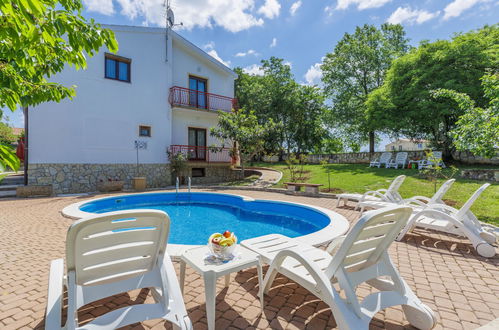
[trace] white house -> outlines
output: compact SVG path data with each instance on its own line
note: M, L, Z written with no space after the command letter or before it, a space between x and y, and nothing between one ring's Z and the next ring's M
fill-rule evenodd
M427 149L430 145L430 141L426 140L412 140L404 138L400 138L398 139L385 145L385 151L414 151L423 150Z
M28 176L30 184L52 184L56 193L94 191L98 182L119 179L130 185L133 176L146 176L148 187L162 187L171 183L171 174L167 152L168 148L182 152L188 156L193 180L208 182L232 175L229 169L231 158L227 149L217 152L211 151L209 147L220 143L209 136L209 129L217 124L217 110L231 111L234 103L234 81L237 76L233 71L170 29L158 28L104 25L114 31L119 45L119 51L114 55L103 49L95 56L88 59L88 69L78 71L71 67L67 67L52 79L65 85L76 85L76 98L58 103L44 103L29 110L29 163Z

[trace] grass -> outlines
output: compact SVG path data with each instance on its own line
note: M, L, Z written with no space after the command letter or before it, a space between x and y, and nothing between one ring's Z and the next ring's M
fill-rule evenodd
M408 176L400 188L401 195L405 198L420 195L431 197L434 192L433 183L420 177L418 170L400 169L370 168L363 164L328 164L327 167L330 171L332 193L349 192L355 192L362 193L371 190L387 188L394 177L404 174ZM487 188L473 205L472 210L481 221L499 225L499 184L493 184ZM460 208L466 201L484 182L480 181L460 179L459 173L455 176L456 181L444 197L450 203L455 203L454 207ZM304 172L308 178L305 182L323 184L323 188L328 189L328 179L326 169L320 165L304 165ZM282 187L284 182L290 181L289 172L284 164L280 163L276 164L261 163L254 165L269 167L280 170L285 175L276 187ZM437 189L446 180L441 178L437 185ZM478 166L458 166L459 169L469 168ZM492 165L486 168L497 168Z

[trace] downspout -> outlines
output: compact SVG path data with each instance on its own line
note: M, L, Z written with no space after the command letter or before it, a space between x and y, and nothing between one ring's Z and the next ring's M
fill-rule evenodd
M24 185L27 186L28 184L28 168L29 160L28 162L29 152L29 124L28 107L24 105L23 109L24 117L24 130L25 134L24 143Z

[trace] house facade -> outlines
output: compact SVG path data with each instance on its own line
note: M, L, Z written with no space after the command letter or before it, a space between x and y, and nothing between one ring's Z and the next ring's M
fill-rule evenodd
M385 146L385 151L416 151L428 149L430 142L426 140L412 140L408 139L400 138L386 145Z
M238 77L234 72L170 29L158 28L104 25L114 31L119 45L119 50L115 55L104 49L88 60L86 69L78 71L71 67L67 67L52 79L65 85L76 85L76 97L57 103L45 103L29 109L29 141L28 184L52 184L56 193L95 191L98 182L123 179L126 188L130 187L132 177L145 176L149 187L162 187L172 184L171 170L166 150L184 153L189 160L189 175L193 177L193 182L214 182L235 175L230 169L232 159L227 148L215 151L208 147L221 144L209 135L210 127L217 126L218 110L231 111L234 104L234 80Z

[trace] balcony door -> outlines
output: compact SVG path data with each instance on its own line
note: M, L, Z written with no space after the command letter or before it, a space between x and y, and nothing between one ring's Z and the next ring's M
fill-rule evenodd
M208 80L193 76L189 76L189 102L190 106L198 108L207 108L207 94L206 96L207 88L207 81Z
M207 133L206 129L198 128L188 128L188 134L189 156L189 160L206 160L206 141Z

